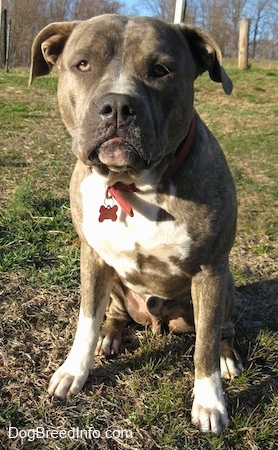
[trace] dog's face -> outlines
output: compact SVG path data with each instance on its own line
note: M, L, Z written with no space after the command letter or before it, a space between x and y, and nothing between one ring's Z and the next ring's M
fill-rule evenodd
M187 134L190 125L193 107L193 84L196 77L205 70L209 70L212 78L216 81L221 81L227 94L231 91L230 81L221 66L221 54L216 44L208 36L196 29L183 26L170 25L152 18L132 18L114 15L103 15L83 22L61 23L49 25L37 37L33 47L33 65L32 78L48 73L53 65L57 65L60 72L58 90L59 105L63 119L73 138L73 151L84 164L92 166L107 177L122 176L122 181L138 179L144 173L154 176L156 168L169 163L173 157L178 147Z
M103 172L113 171L118 172L129 171L131 175L135 175L159 162L169 149L176 148L186 134L188 119L192 109L193 95L192 87L194 76L193 70L186 69L186 60L193 59L181 35L171 28L149 20L145 26L139 19L129 21L125 18L112 17L108 19L104 18L81 23L71 34L61 58L61 68L60 87L66 84L68 88L67 92L59 88L59 100L64 119L71 130L74 139L73 148L78 157L85 163L96 167ZM177 98L184 103L177 114L173 114ZM78 39L79 33L88 36L84 43ZM76 97L75 91L80 92L80 97ZM184 102L181 97L187 98Z

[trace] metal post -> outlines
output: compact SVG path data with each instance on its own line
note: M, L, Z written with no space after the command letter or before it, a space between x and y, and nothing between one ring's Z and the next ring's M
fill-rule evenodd
M2 26L1 28L2 22L2 0L0 0L0 32L1 34Z
M7 11L5 8L3 11L3 27L2 25L3 31L3 60L4 66L6 63L7 45Z
M176 0L175 10L174 21L175 24L180 24L178 23L184 22L185 18L186 8L186 0Z
M9 68L10 50L10 43L11 25L11 19L9 19L9 21L7 29L7 42L6 55L5 68L7 74L9 72Z
M0 68L1 66L2 50L2 0L0 0ZM4 57L3 58L4 60Z

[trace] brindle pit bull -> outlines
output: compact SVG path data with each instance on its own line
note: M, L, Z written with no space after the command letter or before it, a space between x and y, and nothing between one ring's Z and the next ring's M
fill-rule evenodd
M54 374L50 382L48 394L63 397L78 393L82 388L93 365L94 352L108 354L118 351L123 329L129 314L139 321L152 323L154 332L159 332L164 327L177 331L189 330L195 325L196 334L194 398L191 421L203 431L221 432L228 422L220 375L232 378L242 371L241 363L234 349L234 327L231 321L234 299L233 279L229 270L229 253L234 241L236 225L236 197L234 184L224 156L216 140L193 108L193 85L196 78L207 70L214 81L221 82L227 95L232 92L232 83L221 65L221 53L213 39L195 27L171 25L153 18L103 15L82 22L52 23L40 32L33 43L31 79L48 74L55 65L59 70L58 99L62 117L72 137L72 148L77 160L70 186L71 209L74 224L81 240L81 306L75 339L67 359ZM109 301L107 324L99 340L100 327Z

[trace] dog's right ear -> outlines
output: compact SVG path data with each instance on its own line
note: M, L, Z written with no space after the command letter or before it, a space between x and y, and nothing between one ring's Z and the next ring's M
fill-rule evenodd
M75 21L73 22L58 22L50 24L41 30L33 42L31 54L31 66L29 84L29 86L36 77L46 75L50 73L54 65L56 65L59 57L62 52L66 42L73 30L80 22Z

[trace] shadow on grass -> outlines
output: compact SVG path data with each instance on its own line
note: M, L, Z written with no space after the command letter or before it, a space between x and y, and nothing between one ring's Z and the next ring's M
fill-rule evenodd
M173 367L177 369L178 376L182 376L180 370L193 373L193 355L195 339L195 334L172 335L166 335L159 338L151 336L151 332L147 332L146 339L142 344L137 338L131 335L134 331L131 327L128 338L132 341L127 344L125 337L121 349L122 353L124 348L128 348L128 354L120 353L117 357L101 358L101 365L95 368L87 383L87 389L92 384L103 384L109 386L116 386L118 373L129 374L134 371L139 371L143 368L144 372L148 372L151 378L154 375L161 375L165 372L172 370L174 375Z
M253 334L257 334L259 330L264 330L277 331L278 306L278 279L271 279L252 283L240 287L236 289L236 327L238 335L246 335L246 330L252 336Z
M235 411L239 408L255 408L263 400L265 404L270 403L277 374L275 367L277 359L277 346L275 352L275 334L277 327L278 306L277 302L278 294L278 286L276 280L266 280L237 288L237 312L235 317L236 329L236 339L235 346L242 358L245 370L238 379L231 381L224 381L224 385L228 392L229 409ZM182 376L186 372L191 372L193 378L194 368L193 359L195 340L195 334L171 335L159 337L152 337L150 332L142 342L136 336L135 330L139 328L135 325L130 327L122 345L122 353L116 358L103 358L101 363L96 367L86 383L86 391L91 390L93 385L102 385L116 387L119 374L126 375L133 371L137 371L149 364L150 368L149 372L150 376L162 374L172 368L177 368L175 376ZM123 348L127 349L127 353L123 355ZM152 346L152 339L156 342Z

